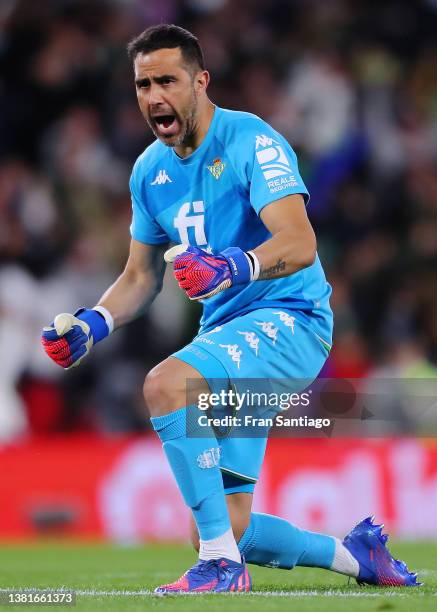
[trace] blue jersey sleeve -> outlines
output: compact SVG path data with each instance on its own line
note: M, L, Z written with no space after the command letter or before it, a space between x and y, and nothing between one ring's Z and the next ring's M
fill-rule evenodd
M258 215L265 205L291 194L302 194L306 204L309 199L309 193L299 173L296 154L283 136L276 132L273 128L263 121L259 120L251 126L244 135L245 151L245 172L249 185L250 201Z
M169 238L156 220L152 217L147 209L145 195L142 194L141 186L138 179L138 171L135 164L129 183L131 193L132 207L133 212L130 230L132 238L146 244L159 244L169 242Z

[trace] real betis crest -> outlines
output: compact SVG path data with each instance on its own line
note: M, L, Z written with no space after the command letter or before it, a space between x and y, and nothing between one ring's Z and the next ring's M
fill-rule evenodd
M208 169L217 181L219 179L225 167L225 164L220 160L222 159L218 158L213 161L213 162L211 166L207 166Z

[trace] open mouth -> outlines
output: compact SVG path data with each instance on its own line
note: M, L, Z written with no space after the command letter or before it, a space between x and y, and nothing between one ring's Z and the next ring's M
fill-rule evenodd
M175 119L175 115L163 115L165 116L161 116L155 117L155 122L159 125L165 127L163 128L168 128L172 124Z
M153 119L155 123L158 132L164 136L173 136L178 132L179 128L179 122L175 115L169 114L168 115L156 116Z

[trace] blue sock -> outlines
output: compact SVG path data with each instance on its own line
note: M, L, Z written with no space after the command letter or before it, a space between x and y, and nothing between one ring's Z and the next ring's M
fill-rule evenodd
M306 566L330 569L335 554L335 541L332 537L300 529L280 517L259 513L252 513L250 523L240 540L238 546L241 554L245 556L247 562L261 566L278 567L284 569L291 569L296 566Z
M163 416L151 418L152 425L163 443L163 448L177 483L185 502L192 510L198 528L200 540L208 540L218 537L231 528L227 507L221 473L218 466L219 460L219 447L212 430L210 437L194 438L188 438L186 434L186 422L187 408L182 408L176 411ZM203 435L206 429L202 427Z

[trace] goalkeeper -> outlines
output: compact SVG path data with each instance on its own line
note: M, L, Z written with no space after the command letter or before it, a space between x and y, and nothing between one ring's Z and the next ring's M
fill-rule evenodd
M252 497L265 452L266 438L226 438L218 442L211 429L201 438L186 437L186 380L195 379L207 389L207 379L267 378L315 379L330 352L333 319L328 300L331 292L316 252L316 240L305 210L309 195L299 174L295 153L282 136L255 115L222 109L214 105L207 96L209 77L197 39L178 26L161 25L147 29L129 44L128 51L133 63L138 104L156 139L135 162L130 182L133 208L130 254L124 271L93 308L59 316L43 331L42 342L49 357L66 369L78 365L96 343L144 312L160 289L164 267L163 255L171 241L179 246L165 257L173 262L175 278L189 298L204 303L199 335L187 346L162 362L146 375L144 397L178 487L193 516L193 539L199 551L199 562L175 582L157 588L157 592L249 591L252 583L245 563L290 568L297 565L321 567L356 577L359 582L374 584L415 585L416 579L401 562L395 562L385 546L386 538L369 518L357 525L344 540L299 529L281 518L251 512Z

